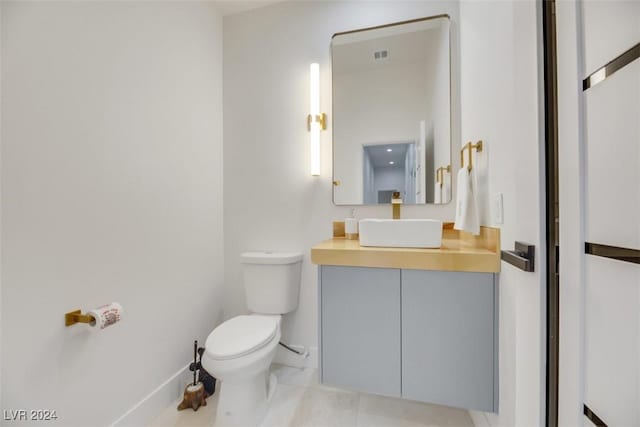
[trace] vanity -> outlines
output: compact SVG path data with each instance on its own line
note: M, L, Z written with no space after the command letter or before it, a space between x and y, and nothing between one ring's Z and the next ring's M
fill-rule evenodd
M377 239L360 234L361 241L337 237L317 244L311 250L311 261L318 266L320 381L324 384L370 393L489 412L498 412L498 274L500 270L499 229L482 227L478 236L456 231L448 224L431 232L419 228L429 226L429 220L402 223L378 219L360 221L360 232L377 229ZM450 17L445 14L408 21L336 33L331 40L332 65L333 203L337 205L392 205L394 221L400 218L400 205L436 205L442 217L444 206L454 199L455 172L461 167L472 168L472 148L481 151L483 144L467 144L468 164L452 164L452 115L451 88L459 84L451 67ZM347 231L347 238L358 232Z
M319 336L319 374L321 383L358 391L489 412L498 412L498 273L500 269L499 229L482 227L480 236L472 236L444 226L442 245L439 249L425 249L361 247L358 241L336 238L319 243L311 249L311 261L318 266Z

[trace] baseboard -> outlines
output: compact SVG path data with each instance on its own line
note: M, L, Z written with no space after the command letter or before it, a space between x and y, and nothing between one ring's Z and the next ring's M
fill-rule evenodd
M469 413L471 417L475 427L491 427L491 425L488 420L485 413L483 412L470 410Z
M154 390L146 396L110 425L110 427L125 427L127 426L138 427L147 425L168 406L175 401L182 395L184 387L191 379L192 374L189 370L189 363L174 374Z
M147 425L168 406L175 401L182 395L184 387L191 379L192 374L189 370L189 364L187 364L131 408L110 425L110 427L125 427L129 426L136 427ZM294 367L305 368L303 367L317 369L318 365L318 351L317 347L309 347L309 357L304 358L289 351L280 346L279 347L273 362ZM294 348L299 348L303 346L293 345Z
M274 363L300 368L309 368L318 369L318 347L309 347L309 356L306 358L300 356L288 350L281 346L279 346L274 359ZM292 344L287 344L296 349L304 348L303 346Z

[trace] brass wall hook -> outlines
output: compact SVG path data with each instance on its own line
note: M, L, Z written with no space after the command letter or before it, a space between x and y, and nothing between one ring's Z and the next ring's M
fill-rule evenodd
M468 171L471 171L473 168L473 158L472 151L474 148L478 152L482 152L483 148L483 141L481 140L474 144L469 142L463 146L460 152L461 164L462 168L464 165L464 151L468 149Z
M446 165L448 166L439 167L436 171L436 182L439 183L440 187L442 187L444 182L444 172L452 173L451 172L451 165Z
M95 324L95 319L93 316L86 314L82 314L81 310L76 310L71 312L65 313L65 326L70 326L79 323Z

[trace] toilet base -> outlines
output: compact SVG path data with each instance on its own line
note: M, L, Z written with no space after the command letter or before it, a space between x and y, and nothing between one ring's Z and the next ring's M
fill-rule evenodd
M277 380L275 376L267 371L251 378L244 378L240 381L231 382L227 381L222 382L219 392L219 400L216 412L215 427L237 427L258 426L262 421L267 411L269 403L274 395L277 385Z

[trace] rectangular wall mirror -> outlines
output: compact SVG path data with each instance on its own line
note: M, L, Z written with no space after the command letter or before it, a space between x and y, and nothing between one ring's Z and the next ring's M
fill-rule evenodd
M334 34L331 43L333 95L333 200L336 205L369 205L390 203L392 192L399 191L404 204L442 204L451 201L451 177L450 18L445 15Z

